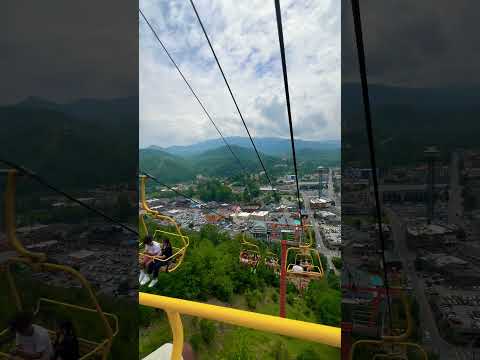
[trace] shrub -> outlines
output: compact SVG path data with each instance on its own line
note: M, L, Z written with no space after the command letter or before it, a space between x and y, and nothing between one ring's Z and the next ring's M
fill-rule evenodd
M280 341L278 341L277 343L276 341L275 347L273 352L273 356L275 360L289 360L290 358L289 353L287 347L284 342Z
M195 352L198 352L201 346L202 340L202 338L200 334L195 334L191 336L189 341L192 348Z
M318 356L315 351L311 348L307 348L307 349L301 352L296 358L296 360L314 360L318 359Z
M287 302L289 305L293 305L295 301L295 295L291 293L288 293L287 296Z
M245 292L245 296L247 303L248 308L253 310L256 308L259 298L259 293L255 290L248 290Z
M202 319L200 322L200 333L203 340L206 344L210 344L214 339L216 334L217 329L214 323L213 322L208 320Z

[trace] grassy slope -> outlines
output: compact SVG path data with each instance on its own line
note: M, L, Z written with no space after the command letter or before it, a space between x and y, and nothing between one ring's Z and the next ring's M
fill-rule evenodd
M212 344L208 345L202 342L197 354L199 360L222 359L257 359L274 360L278 356L277 351L282 352L285 359L294 359L305 350L310 349L315 353L316 359L340 359L340 350L321 344L316 344L305 341L264 332L217 323L217 334ZM139 360L166 342L172 342L168 321L159 313L156 319L148 326L140 329L139 350ZM287 304L287 317L305 321L315 322L315 318L312 312L307 308L303 299L299 297L292 305ZM257 304L255 312L278 316L279 310L279 303L272 300L272 294L279 291L273 288L267 288L264 293L263 300ZM189 317L183 317L185 336L187 341L195 334L199 334L198 325L195 320ZM231 305L212 300L210 303L229 306L244 310L248 310L244 296L235 295ZM242 349L247 351L242 355Z

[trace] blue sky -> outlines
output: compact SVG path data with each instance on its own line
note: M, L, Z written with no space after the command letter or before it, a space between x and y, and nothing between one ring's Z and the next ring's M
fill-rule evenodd
M260 137L274 136L285 137L289 135L274 6L273 0L249 0L241 1L219 0L197 0L195 3L231 86L246 122L253 136ZM295 137L312 140L340 139L340 2L336 0L283 0L281 3ZM144 21L140 17L140 59L139 63L140 87L140 143L142 147L154 144L159 146L182 145L217 137L217 133L153 36ZM140 7L151 23L225 136L247 136L190 4L188 0L140 0Z

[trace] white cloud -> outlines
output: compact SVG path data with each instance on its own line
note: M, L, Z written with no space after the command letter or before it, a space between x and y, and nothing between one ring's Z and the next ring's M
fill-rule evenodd
M273 1L257 0L242 1L220 0L196 0L195 4L203 21L248 126L253 136L288 136L288 128L274 5ZM314 140L340 139L340 2L336 0L282 1L282 13L295 137ZM167 146L175 144L186 144L219 136L153 36L144 21L140 17L140 146L152 145ZM247 136L243 126L189 2L184 0L142 0L139 5L225 136Z

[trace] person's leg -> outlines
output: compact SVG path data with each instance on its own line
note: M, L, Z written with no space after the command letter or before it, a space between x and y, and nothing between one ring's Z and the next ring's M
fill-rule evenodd
M152 274L153 270L154 262L153 260L152 262L148 263L146 271L146 274L145 274L140 282L140 285L144 285L151 281L149 280L151 279L149 275Z
M152 287L156 285L158 281L158 277L159 271L162 265L163 265L162 262L156 261L158 262L155 262L152 268L152 280L149 285L149 287Z
M140 271L139 282L142 283L147 275L146 271L148 266L149 262L150 259L146 258L143 258L140 264Z
M157 261L152 261L148 264L147 269L147 274L152 274L154 271L155 266L156 262Z
M157 278L159 273L159 270L162 264L160 263L162 262L156 262L154 266L153 267L153 272L152 274L153 278Z

